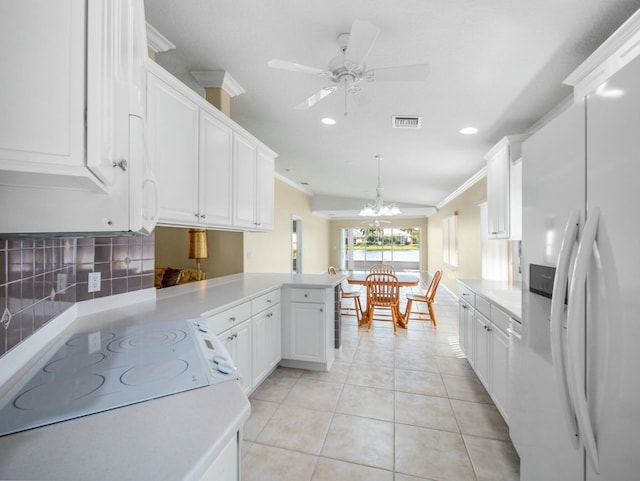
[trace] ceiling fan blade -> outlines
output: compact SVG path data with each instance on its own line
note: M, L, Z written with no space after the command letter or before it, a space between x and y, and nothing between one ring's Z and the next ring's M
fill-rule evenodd
M299 110L303 110L307 109L311 107L319 101L333 92L337 89L337 86L328 86L323 88L319 91L312 95L302 102L294 107L294 109Z
M363 63L370 52L376 39L380 32L379 28L368 21L360 20L355 20L352 25L350 34L345 53L345 56L349 61L359 65Z
M274 68L291 71L319 75L330 75L330 73L322 69L308 66L288 61L276 59L271 59L273 60L268 61L268 66Z
M429 71L429 66L426 64L420 64L416 65L410 65L395 67L383 68L371 70L367 72L366 78L373 82L388 81L424 81L428 77Z

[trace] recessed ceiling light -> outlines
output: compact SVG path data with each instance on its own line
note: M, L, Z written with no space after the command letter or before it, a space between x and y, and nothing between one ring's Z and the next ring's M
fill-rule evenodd
M461 134L468 135L476 134L478 131L478 129L474 127L466 127L464 128L463 128L459 131Z
M332 125L336 124L336 122L333 118L325 117L321 119L321 122L326 125Z

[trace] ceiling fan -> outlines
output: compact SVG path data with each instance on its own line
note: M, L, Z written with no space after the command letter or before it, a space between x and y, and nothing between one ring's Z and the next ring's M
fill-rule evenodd
M374 218L368 221L364 221L360 222L363 224L368 224L368 227L374 228L378 228L382 227L381 224L391 224L391 221L381 220L377 218Z
M293 108L300 110L308 109L327 96L334 92L340 87L344 89L345 95L345 116L346 110L347 94L356 94L362 90L362 81L372 82L389 81L425 81L429 72L429 67L425 64L410 65L373 69L368 69L365 62L380 32L379 28L370 22L363 20L355 20L352 25L350 33L341 33L337 39L341 53L329 61L326 69L317 68L279 59L273 59L268 62L269 67L315 75L327 78L332 82Z

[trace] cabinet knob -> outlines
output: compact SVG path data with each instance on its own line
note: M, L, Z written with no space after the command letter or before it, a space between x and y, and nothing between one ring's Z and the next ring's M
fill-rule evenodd
M308 296L308 294L304 294L304 297L307 298Z
M323 312L325 310L322 308L320 308L320 312Z
M267 303L271 303L272 302L270 298L269 300L268 298Z
M229 320L230 322L234 322L236 321L236 317L234 316L235 317L230 317Z
M272 317L273 315L273 313L268 313L266 317Z

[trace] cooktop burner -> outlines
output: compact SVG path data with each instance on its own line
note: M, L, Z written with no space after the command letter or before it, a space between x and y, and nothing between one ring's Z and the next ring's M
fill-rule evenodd
M53 354L38 365L24 378L27 382L16 385L0 401L0 436L132 404L236 378L238 373L224 374L215 369L202 347L204 334L199 320L176 321L132 326L104 331L76 334L52 350ZM217 347L217 352L230 359L218 340L213 335L207 344Z

